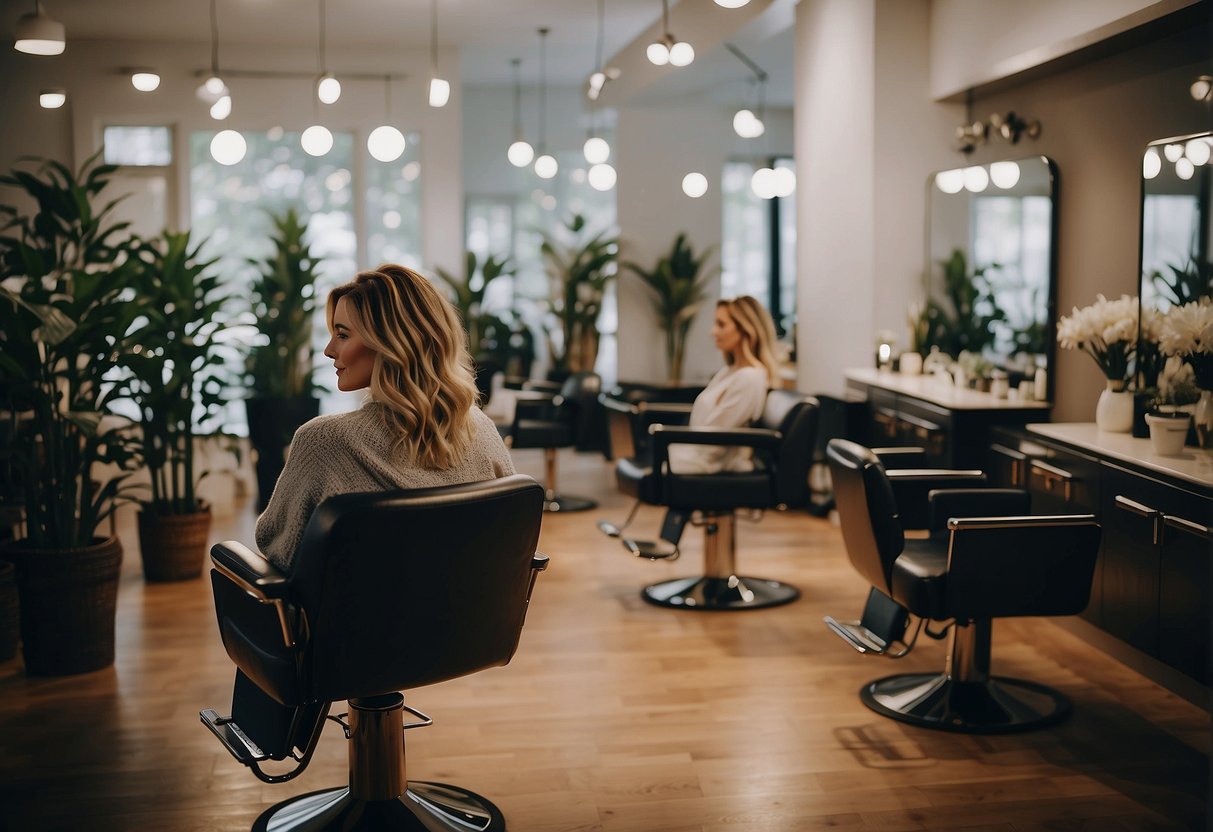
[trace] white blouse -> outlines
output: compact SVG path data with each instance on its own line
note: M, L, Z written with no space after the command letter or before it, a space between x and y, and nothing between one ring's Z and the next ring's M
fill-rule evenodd
M690 426L726 429L748 426L761 415L765 404L769 381L766 368L750 366L726 366L719 371L694 401L690 418ZM748 471L753 469L752 448L738 447L682 444L669 446L670 471L683 474L710 473L721 471Z

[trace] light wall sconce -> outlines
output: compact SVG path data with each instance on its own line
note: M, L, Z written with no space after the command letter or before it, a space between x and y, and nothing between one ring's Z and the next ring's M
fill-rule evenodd
M437 50L438 29L437 16L437 0L432 0L431 33L431 79L429 87L429 106L439 109L448 103L450 95L450 85L448 81L439 77L437 67L438 63Z
M32 55L49 56L62 54L65 49L65 26L48 15L41 0L36 0L33 12L22 15L16 24L14 46L15 50Z
M1189 90L1192 97L1195 101L1208 103L1213 100L1213 75L1202 74L1196 78L1190 86Z
M992 138L999 137L1013 144L1017 144L1023 135L1033 139L1040 137L1042 127L1039 120L1025 118L1010 110L1004 115L997 113L992 114L986 121L978 120L957 127L955 133L957 151L968 154Z
M694 49L689 43L678 40L670 33L668 0L662 0L662 16L663 36L658 40L652 43L647 47L646 54L650 62L658 66L663 66L667 64L678 67L686 66L693 62L695 55Z
M143 92L150 92L155 91L159 87L161 79L158 73L148 68L133 68L124 71L130 74L131 85L138 91Z
M66 93L65 89L55 88L41 91L39 98L39 104L44 109L57 109L62 107L66 100Z

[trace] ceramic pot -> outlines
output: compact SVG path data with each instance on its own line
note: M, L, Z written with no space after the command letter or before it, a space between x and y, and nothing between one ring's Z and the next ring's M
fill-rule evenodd
M910 351L901 354L899 361L899 369L902 375L917 375L921 374L923 367L923 358L917 351Z
M1131 431L1133 419L1133 395L1124 390L1124 382L1109 380L1105 389L1100 395L1096 406L1095 421L1099 431L1111 433L1127 433Z
M1176 456L1182 452L1187 435L1189 422L1189 415L1185 413L1167 414L1163 415L1152 413L1147 413L1144 417L1149 429L1152 448L1155 454L1162 456Z

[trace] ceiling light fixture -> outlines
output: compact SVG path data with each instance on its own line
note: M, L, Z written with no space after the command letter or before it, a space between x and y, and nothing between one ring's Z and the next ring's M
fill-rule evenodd
M686 66L693 62L695 56L694 49L689 43L678 40L670 33L668 0L662 0L662 25L663 35L659 40L652 43L647 47L646 54L650 62L659 66L663 66L667 64L678 67Z
M210 144L210 151L213 159L218 163L225 166L237 165L245 156L247 151L247 143L241 133L231 129L221 131L214 136Z
M154 91L159 87L161 79L159 75L153 70L146 68L134 68L129 70L132 86L137 90L141 92L150 92Z
M438 37L437 8L437 0L432 0L431 39L431 78L429 88L429 105L434 108L440 108L446 105L450 96L450 83L438 76L438 52L437 41Z
M326 9L325 0L319 0L319 73L316 90L317 97L323 104L332 104L339 100L342 90L340 82L328 72L326 64Z
M539 155L534 164L535 173L542 179L551 179L556 175L559 167L556 159L546 152L546 62L545 47L546 37L551 30L546 27L542 27L537 30L540 37L540 82L538 151Z
M196 90L197 97L205 103L213 106L224 96L230 96L227 86L219 74L219 66L218 33L216 0L210 1L211 55L211 74Z
M708 182L705 176L699 172L692 172L685 175L682 181L681 187L684 194L689 197L695 199L702 197L707 192L708 186Z
M65 26L48 15L41 0L36 0L34 12L22 15L16 23L14 49L24 53L42 56L50 56L62 54L65 48Z
M583 155L588 164L596 166L605 164L610 157L611 149L608 142L597 134L597 107L594 95L591 99L590 110L590 122L587 132L587 138L583 146ZM595 63L596 71L591 77L598 76L605 80L605 74L602 70L605 8L605 0L597 0L597 34ZM599 181L605 181L605 174L599 173ZM594 184L593 170L591 170L591 184ZM613 170L611 180L613 186L614 179ZM604 191L610 188L599 188Z
M715 0L716 5L724 8L733 9L742 7L748 4L750 0Z
M726 42L725 47L754 73L751 85L751 92L748 98L753 99L749 106L737 110L733 119L733 129L739 137L748 139L761 137L766 132L763 117L765 113L765 88L769 77L767 72L760 67L747 55L734 45Z
M396 160L402 155L406 147L406 141L404 135L395 127L386 123L371 131L367 140L367 148L372 157L381 162L388 163ZM391 105L391 75L385 75L385 122L390 121Z
M524 138L521 115L521 92L520 69L521 59L515 58L510 61L513 69L514 91L513 105L514 125L514 140L508 148L507 157L510 163L516 167L527 167L534 158L534 149Z
M1213 99L1213 75L1202 74L1196 78L1189 88L1190 94L1194 100L1198 101L1209 102Z
M39 96L39 103L42 108L47 109L57 109L62 107L66 100L66 93L64 89L58 88L42 90Z

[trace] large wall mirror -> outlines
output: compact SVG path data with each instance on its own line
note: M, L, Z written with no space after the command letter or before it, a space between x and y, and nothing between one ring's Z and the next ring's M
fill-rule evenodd
M1210 236L1213 231L1213 213L1211 205L1213 134L1204 133L1159 140L1148 145L1143 157L1141 224L1140 296L1143 307L1162 310L1211 294Z
M1053 387L1054 315L1056 292L1056 167L1048 157L1034 156L938 172L928 180L928 258L925 289L929 320L922 323L926 338L924 350L934 346L956 359L962 349L980 358L985 373L994 368L1007 371L1012 388L1041 368L1047 369L1050 398Z

